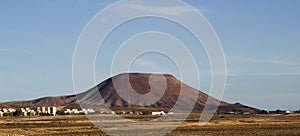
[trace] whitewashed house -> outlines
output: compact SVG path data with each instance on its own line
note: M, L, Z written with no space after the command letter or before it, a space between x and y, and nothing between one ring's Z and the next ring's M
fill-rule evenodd
M151 115L163 115L167 114L163 111L155 111L151 112Z
M173 112L169 112L166 114L172 115L175 113Z
M23 116L27 116L27 111L23 111L22 114L23 112Z
M52 115L55 116L57 111L56 107L52 106L53 107L47 107L47 113Z
M66 114L80 114L85 113L81 110L77 109L67 109L63 112Z
M36 107L36 111L38 114L43 113L41 111L41 107Z
M8 111L8 112L12 113L16 111L17 110L13 108L9 108Z
M66 114L71 113L71 109L67 109L63 112Z
M41 109L43 110L41 112L45 114L46 112L46 107L42 107Z
M93 109L82 109L82 111L84 114L88 114L95 113L95 110Z

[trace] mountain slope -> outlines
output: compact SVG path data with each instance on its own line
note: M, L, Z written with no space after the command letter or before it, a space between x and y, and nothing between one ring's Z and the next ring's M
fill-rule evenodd
M179 108L184 109L186 106L191 105L195 102L194 109L196 111L201 111L204 107L207 100L209 96L208 95L189 86L181 82L171 75L157 75L134 73L129 74L121 74L108 79L104 81L98 85L85 92L75 95L52 97L48 97L27 101L19 101L0 103L0 107L13 107L36 106L78 106L78 99L81 103L80 104L84 106L97 106L100 104L105 104L109 107L116 107L129 108L133 106L125 100L119 96L114 86L113 82L119 86L121 91L126 91L132 87L136 93L141 94L147 94L151 89L149 82L154 82L153 86L159 89L153 89L154 94L160 94L159 85L162 81L161 76L163 76L166 80L166 84L165 91L161 98L156 102L145 107L158 108L165 108L169 109L173 107L179 99L180 93L182 93L182 98L179 104ZM220 102L219 108L219 112L232 111L232 110L241 111L257 112L258 109L253 108L239 104L231 104L212 98L210 102L212 107L217 106L216 104ZM192 101L192 97L197 97L196 101ZM129 78L130 84L125 80ZM102 100L99 94L101 94ZM132 99L138 99L137 97Z

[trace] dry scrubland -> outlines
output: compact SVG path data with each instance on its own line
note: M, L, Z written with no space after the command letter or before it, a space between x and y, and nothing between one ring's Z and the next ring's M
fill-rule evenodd
M300 115L293 114L287 115L215 115L210 122L203 126L198 126L198 121L199 117L198 114L192 114L184 123L168 135L231 135L296 135L300 135ZM102 132L90 122L85 116L81 115L75 116L52 116L30 117L8 117L0 118L0 135L106 135ZM154 128L146 128L151 130L153 132L159 132L158 130L162 129L167 126L172 124L172 122L164 124L166 126L157 126ZM127 116L127 118L136 119L143 119L146 117L136 116ZM148 116L145 118L153 118L153 116ZM111 128L117 130L117 128Z

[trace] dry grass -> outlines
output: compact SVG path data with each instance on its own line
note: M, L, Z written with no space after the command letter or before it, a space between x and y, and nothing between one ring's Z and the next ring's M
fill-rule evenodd
M169 135L238 135L300 135L300 115L230 115L215 115L210 122L207 123L203 126L199 126L198 120L200 116L196 114L192 114L191 116ZM77 115L79 116L57 116L53 117L49 116L45 117L8 117L0 118L0 135L105 135L105 133L101 131L96 127L84 116ZM173 124L173 122L168 122L163 125L150 126L142 129L148 129L152 132L159 132L159 130L169 126ZM127 118L134 119L144 119L140 116L127 116ZM115 129L113 125L110 129L118 131L121 128L116 128ZM153 117L147 115L147 119L152 119ZM115 120L109 120L113 122Z

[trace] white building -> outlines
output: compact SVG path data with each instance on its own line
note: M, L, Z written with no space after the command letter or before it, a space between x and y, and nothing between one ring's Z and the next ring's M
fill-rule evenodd
M12 108L2 108L4 109L0 109L0 117L3 117L5 113L7 114L8 112L9 115L16 111L16 109Z
M25 110L23 113L23 116L27 116L27 112Z
M55 117L57 110L57 108L56 107L52 107L52 113Z
M173 112L169 112L166 114L172 115L175 113Z
M155 111L150 113L152 114L150 115L165 115L165 112L163 111Z
M54 115L55 116L57 111L56 107L47 107L47 113L50 114Z
M8 111L9 112L11 113L16 111L17 110L13 108L9 108Z
M79 114L79 110L77 109L66 109L64 112L64 113L69 114Z
M46 107L42 107L42 111L40 112L45 113L46 113Z
M95 113L95 110L93 109L82 109L82 111L84 114L88 114Z
M36 107L36 111L39 115L41 112L41 107Z
M20 115L25 116L35 116L36 112L36 111L29 107L25 107L27 108L20 108L22 114Z

